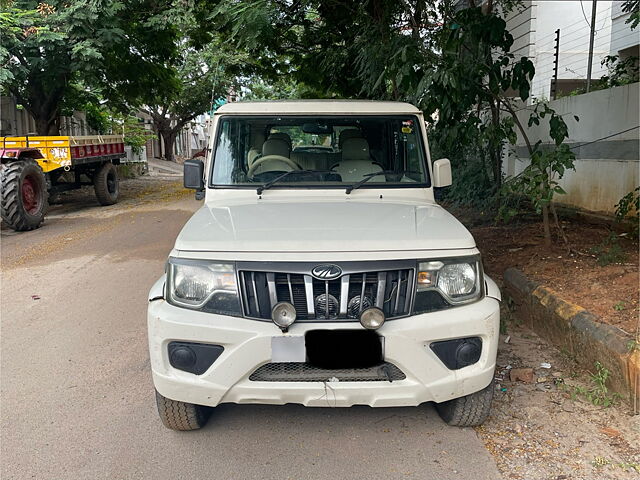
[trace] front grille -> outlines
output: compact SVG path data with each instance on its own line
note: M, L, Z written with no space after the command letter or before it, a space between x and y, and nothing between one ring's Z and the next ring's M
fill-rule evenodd
M260 367L250 375L249 380L254 381L274 382L278 381L289 382L311 382L338 381L355 381L359 382L374 381L397 381L406 379L405 374L396 366L387 362L368 368L328 369L316 367L304 362L286 362L284 363L268 363Z
M403 268L373 271L352 272L346 269L341 277L331 280L320 280L307 273L301 268L296 272L277 271L267 272L263 271L239 269L244 315L251 318L270 319L273 306L280 301L291 302L295 307L298 320L357 320L364 309L374 306L383 310L388 319L409 315L411 305L414 276L414 268L406 268L406 264L401 264ZM305 271L310 272L312 266Z

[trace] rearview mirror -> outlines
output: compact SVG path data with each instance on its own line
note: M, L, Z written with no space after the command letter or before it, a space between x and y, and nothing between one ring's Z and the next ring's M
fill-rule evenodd
M317 123L306 123L302 125L302 132L309 134L323 134L327 135L332 133L332 127L329 125Z
M184 162L183 184L185 188L196 190L196 199L202 199L204 190L204 163L198 159L191 159Z
M445 159L440 159L433 162L433 187L446 187L452 185L452 178L451 167L449 159L443 158Z

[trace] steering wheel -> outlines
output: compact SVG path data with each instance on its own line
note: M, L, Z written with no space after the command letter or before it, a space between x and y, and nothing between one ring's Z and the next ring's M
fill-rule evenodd
M289 166L293 170L302 170L301 166L292 160L286 157L278 155L267 155L254 161L247 173L248 178L252 178L257 170L262 164L269 162L274 162L278 161L284 163Z

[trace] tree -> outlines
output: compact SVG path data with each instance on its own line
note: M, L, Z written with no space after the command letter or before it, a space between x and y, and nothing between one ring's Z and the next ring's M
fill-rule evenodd
M211 42L200 51L192 47L187 47L183 57L176 60L171 66L176 70L176 74L179 81L177 88L160 92L151 99L141 109L152 117L155 126L163 141L165 160L174 161L174 146L177 135L185 125L199 115L210 110L214 99L226 96L234 85L240 63L239 56L218 42Z
M117 98L127 97L127 103L134 103L162 80L170 81L171 73L164 65L175 53L174 41L176 33L170 24L160 25L156 18L166 7L152 0L127 0L116 2L101 0L52 1L48 3L27 0L3 1L3 10L0 14L0 28L3 32L0 50L0 81L2 89L13 95L35 119L37 132L42 135L56 135L59 129L58 121L64 107L71 110L87 101L87 96L98 92L104 99L117 92Z

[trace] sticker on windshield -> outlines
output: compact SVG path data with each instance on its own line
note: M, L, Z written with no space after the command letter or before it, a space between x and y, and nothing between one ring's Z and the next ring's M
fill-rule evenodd
M412 132L412 128L410 127L402 127L402 133L407 134L411 134Z

